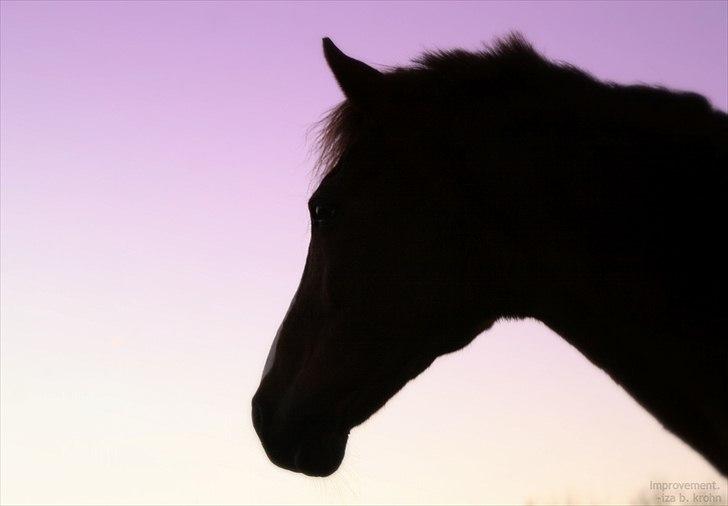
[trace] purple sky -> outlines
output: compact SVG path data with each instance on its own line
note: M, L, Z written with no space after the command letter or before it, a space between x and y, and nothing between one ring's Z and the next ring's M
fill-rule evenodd
M563 501L571 495L603 503L629 501L654 478L713 479L716 475L697 455L667 433L613 383L546 328L534 322L502 324L462 352L441 360L354 434L342 472L326 485L277 470L266 460L250 424L249 407L271 340L299 280L308 241L306 200L311 191L308 128L342 97L321 56L321 36L330 36L344 51L373 65L402 65L427 48L475 47L517 28L546 56L575 64L603 79L657 84L704 93L722 111L728 107L728 4L724 2L415 2L409 3L59 2L2 2L0 21L0 116L2 299L0 501L11 503L78 503L459 502L503 503Z

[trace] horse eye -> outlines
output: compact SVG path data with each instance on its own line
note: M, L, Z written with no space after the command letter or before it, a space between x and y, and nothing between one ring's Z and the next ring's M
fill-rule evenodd
M315 225L321 225L329 221L333 217L335 213L335 209L333 207L320 204L313 205L312 214L312 220Z

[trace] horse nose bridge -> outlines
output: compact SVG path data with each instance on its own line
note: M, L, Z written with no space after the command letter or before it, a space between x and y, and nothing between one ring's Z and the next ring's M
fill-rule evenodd
M262 380L266 377L285 354L290 355L295 352L294 348L301 342L301 339L291 339L291 338L304 333L310 333L310 329L307 323L308 319L303 316L301 309L301 305L299 296L300 288L298 289L290 303L285 315L282 320L277 330L266 359L262 374Z

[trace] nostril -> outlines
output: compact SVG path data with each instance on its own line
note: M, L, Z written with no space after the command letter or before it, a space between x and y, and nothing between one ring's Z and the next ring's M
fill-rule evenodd
M260 433L262 426L263 420L263 416L262 409L260 403L257 399L253 399L252 404L252 419L253 425L256 431Z

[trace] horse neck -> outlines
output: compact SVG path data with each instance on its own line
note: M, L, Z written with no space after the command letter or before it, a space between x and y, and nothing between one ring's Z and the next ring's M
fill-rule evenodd
M575 347L590 361L605 372L668 430L678 436L697 450L724 475L728 475L728 398L726 394L726 373L728 362L725 344L716 341L725 337L725 326L708 322L681 336L678 327L670 329L663 325L652 325L611 314L605 309L597 314L579 316L573 313L552 314L543 318L544 323ZM715 339L705 338L711 334Z
M727 281L724 266L712 284L675 286L660 284L664 266L654 267L654 244L644 253L634 253L646 228L625 231L623 225L642 218L625 211L603 210L590 202L591 197L602 197L598 185L567 190L581 164L592 163L593 180L606 184L609 189L619 189L619 184L598 179L614 172L614 166L604 167L597 164L613 164L630 158L629 131L621 138L608 139L615 147L606 161L589 154L591 139L584 139L583 153L564 163L578 168L573 174L557 174L553 181L545 181L540 174L526 170L520 175L520 189L506 187L509 196L498 199L503 205L509 200L511 212L494 218L485 213L499 213L495 206L483 211L482 220L487 224L482 241L487 244L493 221L506 220L500 239L512 247L508 254L515 259L509 264L513 290L505 297L504 316L534 317L544 322L624 388L666 427L696 448L723 473L728 473L728 397L725 390L728 354L724 337L726 323L717 288ZM661 158L662 170L681 170L688 159L700 164L700 153L680 153L675 146L674 156ZM683 257L678 270L709 260L693 252L694 257ZM674 301L674 293L687 293L689 309ZM638 157L626 170L644 170ZM659 151L660 146L646 146L644 157ZM639 196L628 195L624 200L631 206ZM701 226L707 230L716 225L703 220ZM696 220L680 216L695 227ZM669 158L676 167L664 166ZM699 230L692 235L699 236L705 231ZM702 203L692 202L695 209ZM489 287L484 285L484 298Z

